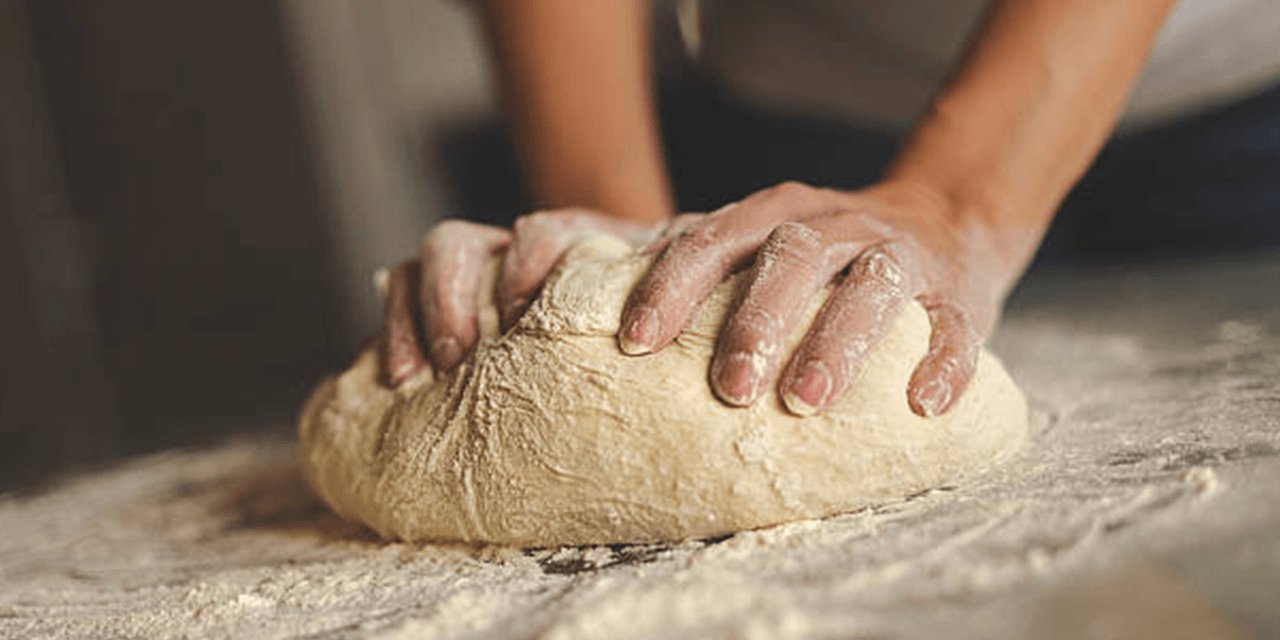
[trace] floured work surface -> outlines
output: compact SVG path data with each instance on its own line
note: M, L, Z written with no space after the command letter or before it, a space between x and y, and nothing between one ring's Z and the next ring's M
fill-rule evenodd
M1032 400L1034 433L1021 458L977 483L938 489L901 501L832 518L677 545L608 546L525 552L488 548L386 544L329 514L303 489L288 436L149 458L64 483L38 496L0 499L0 637L321 636L512 638L637 637L1244 637L1280 635L1280 536L1280 307L1273 288L1280 278L1280 258L1226 267L1170 267L1122 276L1093 271L1038 279L1021 295L994 346Z

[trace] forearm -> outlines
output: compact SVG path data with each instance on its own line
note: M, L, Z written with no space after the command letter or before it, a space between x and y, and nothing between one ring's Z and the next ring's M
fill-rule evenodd
M487 0L484 4L485 23L499 73L503 98L532 191L542 207L585 206L630 219L653 222L670 216L674 208L662 161L653 104L648 46L647 3L643 0Z
M1010 284L1030 258L1061 200L1083 173L1110 132L1173 0L998 0L990 10L962 62L907 141L887 177L921 184L945 198L964 224L991 230L992 250L1000 255Z

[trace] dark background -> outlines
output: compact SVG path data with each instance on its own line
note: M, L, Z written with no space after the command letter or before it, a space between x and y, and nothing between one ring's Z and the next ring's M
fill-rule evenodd
M334 280L334 261L309 139L299 118L301 98L283 40L280 7L268 2L78 1L4 2L2 98L4 151L0 228L3 319L3 380L0 386L0 489L34 483L55 469L81 467L121 454L185 443L273 421L287 421L306 389L348 351Z

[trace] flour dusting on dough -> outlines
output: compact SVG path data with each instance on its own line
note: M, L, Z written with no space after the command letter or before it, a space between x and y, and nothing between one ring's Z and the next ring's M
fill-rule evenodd
M823 415L801 419L785 413L771 392L747 409L730 407L714 399L706 374L716 333L741 281L734 277L719 286L682 337L658 354L635 358L621 353L614 338L626 295L650 262L619 239L599 235L572 248L523 319L501 336L489 325L477 349L454 374L437 380L428 373L396 392L378 386L376 353L363 352L350 370L319 388L305 410L300 427L304 468L313 487L340 515L366 524L387 538L501 543L526 546L683 540L717 535L843 512L895 499L985 470L1022 445L1027 429L1026 400L994 357L983 352L971 387L948 415L926 420L911 413L904 396L908 378L928 345L928 318L917 304L906 305L888 336L871 351L851 389ZM788 355L804 331L797 331L783 348ZM822 302L818 298L807 312L805 328Z

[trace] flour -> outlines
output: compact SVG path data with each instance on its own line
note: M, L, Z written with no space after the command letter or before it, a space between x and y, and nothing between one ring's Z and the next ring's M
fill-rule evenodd
M1280 309L1256 294L1280 279L1280 260L1274 268L1251 271L1178 271L1165 278L1131 276L1098 288L1088 281L1041 284L1044 297L1014 308L995 344L1033 400L1032 441L1015 459L991 475L838 516L686 543L589 546L527 551L498 547L388 543L336 517L310 495L297 468L298 452L284 424L280 436L148 457L60 483L36 495L0 497L0 638L274 638L317 637L522 639L539 638L1073 638L1122 629L1125 637L1168 637L1168 630L1200 637L1235 637L1205 622L1224 619L1261 637L1280 636L1280 588L1280 514ZM1156 594L1165 607L1143 611L1142 594ZM1224 300L1224 281L1242 288L1237 301Z

